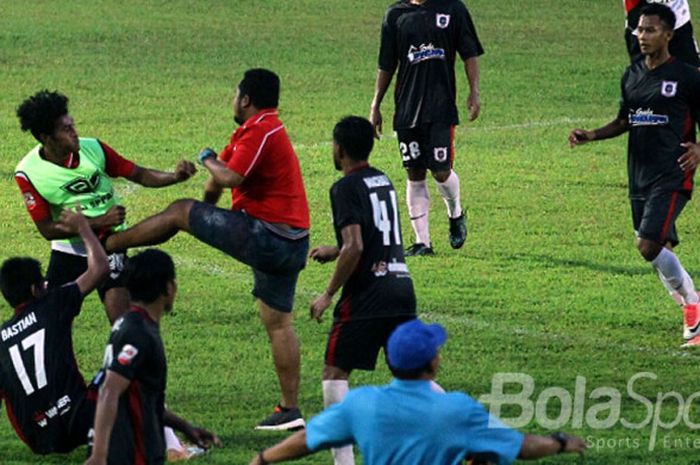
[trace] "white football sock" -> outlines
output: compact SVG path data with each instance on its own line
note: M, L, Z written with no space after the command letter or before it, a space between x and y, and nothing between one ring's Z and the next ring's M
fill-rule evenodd
M453 170L444 183L437 182L437 187L446 205L449 218L457 218L462 215L462 211L460 197L460 181L458 175Z
M682 306L686 303L685 301L678 291L675 290L664 277L657 268L657 274L660 280L669 293L671 297L677 304Z
M415 233L417 243L422 243L429 246L431 242L430 240L428 216L430 203L430 199L426 181L413 181L407 180L407 200L409 215L411 220L411 224Z
M694 288L694 283L686 271L682 266L676 255L667 248L662 248L661 252L651 263L658 273L662 276L669 286L680 294L686 303L691 304L698 303L698 296Z
M168 427L164 427L164 433L166 444L166 450L182 450L183 446L179 439L172 428Z
M347 380L322 380L322 386L324 405L326 408L336 403L339 403L347 395L349 388L349 384ZM353 447L354 446L350 445L344 447L331 449L335 465L355 465Z

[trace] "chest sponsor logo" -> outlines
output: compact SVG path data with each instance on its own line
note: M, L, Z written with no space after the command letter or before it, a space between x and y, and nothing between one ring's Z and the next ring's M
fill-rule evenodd
M665 97L673 97L676 95L677 91L677 84L679 84L675 81L663 81L661 87L661 94Z
M444 49L435 47L432 43L426 44L422 44L418 47L411 45L407 56L409 63L414 64L433 59L437 59L444 60L446 55Z
M124 270L125 266L126 257L124 253L118 252L120 253L114 253L109 255L108 258L110 273L110 279L116 280Z
M118 363L124 366L129 366L138 353L138 349L130 344L123 345L123 347L117 358Z
M51 419L59 415L63 415L67 413L71 410L71 399L67 394L59 399L55 404L45 411L38 411L33 414L33 418L36 424L42 428L46 427L49 419Z
M659 126L668 124L669 120L668 115L656 114L650 109L642 109L640 108L635 111L630 111L628 118L629 124L634 127L643 126Z
M445 14L437 13L436 16L436 25L438 28L445 29L447 28L450 22L450 16L449 14Z
M69 182L65 184L61 187L64 191L74 195L84 194L94 192L97 188L100 182L100 177L99 172L95 171L89 178L85 177L80 177L76 178Z

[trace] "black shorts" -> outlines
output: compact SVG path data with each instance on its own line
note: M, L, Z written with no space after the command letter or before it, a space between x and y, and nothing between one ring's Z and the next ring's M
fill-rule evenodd
M651 193L648 197L641 199L631 199L633 225L638 237L656 242L663 245L670 242L674 246L678 245L679 241L675 225L676 220L682 211L689 199L685 193L676 191L667 191L659 190Z
M66 453L71 451L80 446L88 444L88 438L90 431L93 427L97 401L97 387L91 386L85 394L74 400L73 413L67 426L66 437L57 447L55 452Z
M676 30L669 44L669 51L671 55L686 63L696 67L700 67L700 58L698 54L698 48L695 40L691 21ZM625 38L631 63L641 58L642 56L637 37L632 32L629 28L625 28Z
M427 169L431 171L448 171L452 169L454 156L454 126L446 123L432 123L413 128L396 130L404 168L411 169Z
M261 221L242 212L222 209L203 202L194 202L190 212L189 223L191 234L202 242L218 249L252 268L254 276L254 287L252 294L274 309L283 312L292 312L295 291L299 273L305 266L309 245L308 236L294 240L285 238L272 232Z
M87 257L65 253L60 251L52 250L46 276L49 288L55 288L74 281L87 270ZM125 252L118 252L108 255L110 271L108 276L97 289L100 297L103 301L107 291L113 288L124 287L122 273L126 264L127 256Z
M330 331L325 354L325 365L336 367L348 373L354 369L369 370L374 370L380 348L385 346L390 335L399 324L416 318L415 314L394 317L378 318L344 322L334 322Z

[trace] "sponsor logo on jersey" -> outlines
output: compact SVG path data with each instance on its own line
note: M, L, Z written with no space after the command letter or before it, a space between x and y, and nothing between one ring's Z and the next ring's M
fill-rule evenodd
M37 323L37 318L34 312L32 312L27 315L12 325L2 329L0 333L3 342L7 340L12 337L17 335L29 327Z
M444 60L446 55L444 49L435 47L432 43L426 44L422 44L418 47L411 45L407 56L410 64L413 64L433 59L437 59Z
M78 177L60 187L65 191L71 194L76 195L89 193L95 191L100 182L100 177L99 172L95 171L89 178L83 177Z
M390 186L391 184L387 176L383 175L373 176L374 177L363 178L363 181L367 187L371 189L373 188L377 188L381 187Z
M448 148L446 147L435 147L434 150L434 159L438 162L443 162L447 160L448 152Z
M28 209L31 210L35 208L36 204L36 200L32 193L30 192L25 192L23 195L25 204Z
M679 84L675 81L663 81L661 87L661 94L665 97L673 97L676 95L677 91L677 84Z
M668 124L669 120L668 115L655 114L651 109L644 110L640 108L633 112L630 111L628 119L630 125L634 127L643 126L659 126Z
M124 366L129 366L134 358L138 353L138 349L130 344L123 345L123 347L117 358L118 363Z
M123 252L109 254L108 258L110 273L110 279L116 280L121 274L125 267L125 262L126 256Z
M371 272L377 277L382 277L386 275L388 271L388 267L386 262L382 261L379 262L375 263L374 263L371 268Z
M35 412L33 416L34 421L42 428L46 427L48 423L48 421L44 412Z
M450 16L449 14L445 14L437 13L436 16L436 26L443 29L447 28L450 22Z

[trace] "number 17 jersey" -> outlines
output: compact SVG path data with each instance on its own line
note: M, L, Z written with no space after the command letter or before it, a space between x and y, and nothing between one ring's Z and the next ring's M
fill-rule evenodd
M359 225L361 229L363 249L359 263L351 276L345 284L334 312L334 321L346 321L416 314L416 302L414 288L404 257L396 191L387 176L382 172L367 165L362 165L342 178L333 185L330 191L334 225L338 247L342 247L342 229L348 226Z

